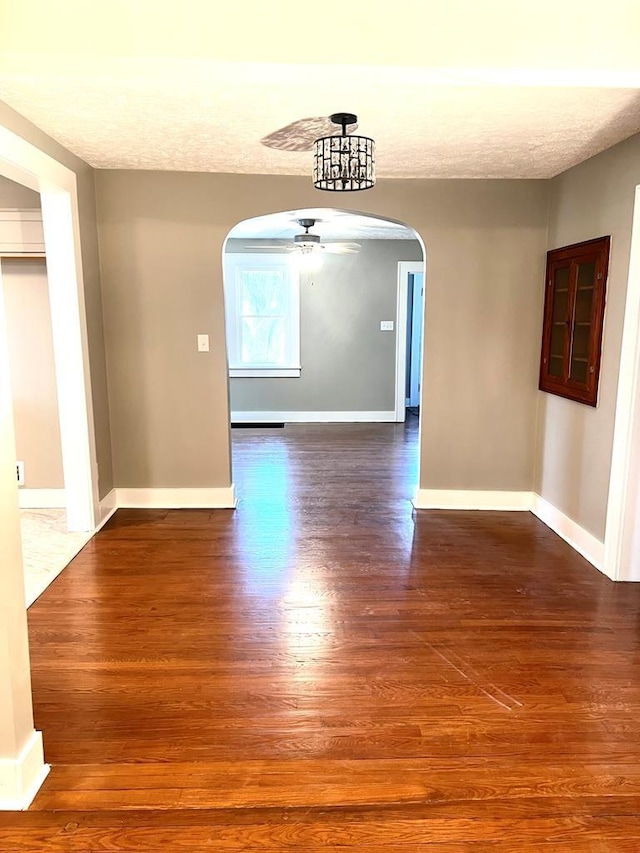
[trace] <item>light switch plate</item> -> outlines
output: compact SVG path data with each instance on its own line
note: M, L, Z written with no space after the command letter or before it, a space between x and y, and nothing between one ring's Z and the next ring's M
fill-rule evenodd
M393 331L394 329L394 321L390 320L386 320L388 321L381 321L380 324L380 330L383 331Z
M198 350L200 352L209 352L209 336L206 334L200 334L197 336Z

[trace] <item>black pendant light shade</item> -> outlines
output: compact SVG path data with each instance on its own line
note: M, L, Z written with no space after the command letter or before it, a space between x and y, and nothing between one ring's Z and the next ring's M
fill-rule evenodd
M336 113L330 116L331 121L342 126L342 135L328 136L317 139L314 144L314 167L313 174L314 186L321 190L340 192L360 191L371 188L375 185L375 144L373 139L363 136L347 134L347 126L357 123L357 116L349 113Z

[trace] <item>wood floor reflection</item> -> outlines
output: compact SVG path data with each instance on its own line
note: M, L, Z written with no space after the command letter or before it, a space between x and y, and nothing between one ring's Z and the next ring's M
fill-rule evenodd
M12 853L84 853L88 851L336 851L462 853L638 853L640 843L640 585L611 584L529 513L414 512L410 503L417 473L417 424L399 425L320 425L233 431L235 476L240 499L237 511L120 511L29 611L36 724L42 730L52 771L29 813L0 815L0 849Z

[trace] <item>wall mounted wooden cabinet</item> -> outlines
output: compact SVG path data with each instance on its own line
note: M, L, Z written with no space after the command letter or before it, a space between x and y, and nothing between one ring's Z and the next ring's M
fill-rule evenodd
M550 251L547 255L546 288L539 389L593 406L597 404L598 387L610 240L608 236Z

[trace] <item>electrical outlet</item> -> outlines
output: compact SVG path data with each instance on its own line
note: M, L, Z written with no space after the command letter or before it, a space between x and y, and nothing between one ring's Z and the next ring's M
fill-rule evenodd
M17 469L17 482L19 486L24 486L25 482L24 475L24 461L16 461Z
M390 320L386 320L388 321L381 321L380 324L380 330L383 331L393 331L394 329L394 321Z

